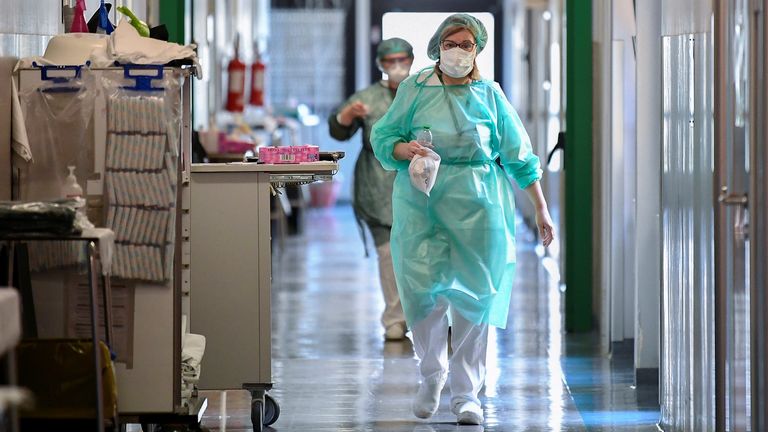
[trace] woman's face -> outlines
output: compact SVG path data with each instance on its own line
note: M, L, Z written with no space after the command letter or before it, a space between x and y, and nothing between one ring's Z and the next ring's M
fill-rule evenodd
M465 29L464 29L445 37L442 42L450 41L457 45L461 45L464 42L469 42L475 45L475 39L472 33ZM476 46L472 46L472 51L476 50Z

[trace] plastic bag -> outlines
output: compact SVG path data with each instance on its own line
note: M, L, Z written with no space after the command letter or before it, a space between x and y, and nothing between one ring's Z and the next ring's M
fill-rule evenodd
M115 231L116 241L112 273L119 278L161 283L171 278L173 268L176 230L176 210L179 149L179 137L181 129L181 77L177 71L155 66L128 65L119 78L109 74L102 79L107 98L107 133L105 163L105 183L106 227Z
M25 75L21 77L22 87L19 91L19 100L29 140L29 147L33 160L28 162L18 159L14 161L16 176L14 184L18 188L14 198L24 202L40 201L45 202L58 200L64 196L62 187L66 182L69 166L73 166L84 185L95 173L94 130L93 118L95 102L98 96L97 83L86 67L67 66L63 67L41 67L31 71L22 71ZM77 242L37 241L28 245L30 271L35 272L84 265L86 261L83 246ZM32 80L31 84L24 84L28 80Z
M19 170L17 182L20 194L16 198L23 201L48 201L63 198L61 191L68 174L68 166L74 166L79 179L85 183L94 174L94 162L93 117L95 102L98 92L90 75L84 67L82 71L64 70L72 76L67 78L43 79L39 85L25 86L19 92L20 103L26 126L30 149L34 162L14 164ZM47 76L49 68L29 73L39 73L43 76ZM49 69L58 71L55 67Z
M29 339L21 342L16 350L18 369L18 381L20 385L31 390L35 397L35 407L21 410L20 415L24 418L69 419L76 418L94 418L96 414L95 409L95 378L93 356L94 343L90 340L82 339ZM118 392L114 365L111 360L109 349L102 341L97 344L100 356L103 399L103 411L106 417L111 418L117 414L117 402Z
M431 149L425 149L427 153L426 156L415 155L411 161L409 167L409 171L411 182L415 188L423 192L428 196L435 183L441 160L440 156Z

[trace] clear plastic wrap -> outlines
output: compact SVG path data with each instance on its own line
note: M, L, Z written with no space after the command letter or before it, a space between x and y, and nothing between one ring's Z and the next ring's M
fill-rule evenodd
M107 98L107 130L105 172L105 202L106 226L115 232L116 239L113 275L118 277L153 282L162 282L170 279L172 273L176 224L176 206L181 115L179 99L181 86L180 75L157 67L147 66L126 68L123 78L117 79L109 75L101 79Z
M41 67L39 71L42 81L40 85L21 88L19 98L33 159L29 162L14 164L18 169L17 183L19 194L16 198L22 201L52 201L63 198L65 194L63 190L69 170L67 166L74 166L77 174L83 181L94 174L93 113L98 91L95 81L85 68L78 67ZM30 267L31 271L38 271L69 266L83 263L85 258L81 245L74 242L34 242L29 245Z
M93 115L95 99L99 94L90 74L72 70L69 78L44 79L41 85L22 89L19 94L22 110L25 120L33 161L27 164L16 164L20 169L18 181L20 194L17 198L22 201L48 201L63 198L61 191L68 173L67 166L76 166L75 171L81 180L89 178L94 172ZM42 69L41 74L47 78L46 70Z

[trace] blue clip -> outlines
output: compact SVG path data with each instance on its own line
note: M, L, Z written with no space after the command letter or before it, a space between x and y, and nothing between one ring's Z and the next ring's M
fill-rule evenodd
M33 61L33 67L39 68L41 71L41 81L49 81L55 84L61 84L68 83L73 80L81 78L82 69L83 65L40 65ZM41 88L40 91L47 93L57 93L76 92L80 90L80 87L74 86L65 87L63 86L50 86L52 87ZM70 71L75 72L70 76L49 76L49 71ZM86 67L91 63L88 61L85 65Z
M122 66L124 69L124 78L135 80L135 86L124 86L121 88L128 90L141 91L145 91L149 92L154 91L161 91L165 90L164 87L152 87L152 81L154 80L163 79L163 65L147 65L127 64ZM132 71L155 71L154 75L133 74Z

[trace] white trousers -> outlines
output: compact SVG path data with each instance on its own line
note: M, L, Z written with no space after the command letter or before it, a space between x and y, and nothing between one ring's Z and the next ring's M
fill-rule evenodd
M398 292L394 273L390 243L385 244L377 247L378 262L379 266L380 283L385 304L385 308L381 318L381 322L385 329L390 327L395 324L400 323L405 324L405 318Z
M447 372L451 393L451 405L467 401L481 402L477 396L484 384L486 369L486 358L488 342L488 324L476 325L466 320L459 314L452 311L451 320L451 336L452 356L448 359L448 331L449 325L448 314L449 306L444 302L438 304L429 316L415 325L412 329L414 348L420 360L420 372L423 380L434 382Z

